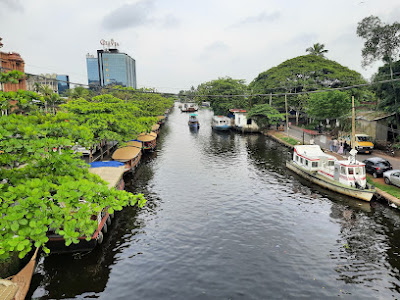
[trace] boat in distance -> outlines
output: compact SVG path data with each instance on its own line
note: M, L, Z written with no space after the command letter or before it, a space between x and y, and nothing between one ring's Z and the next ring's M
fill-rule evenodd
M221 116L219 115L217 116L213 116L211 125L212 129L220 131L226 131L230 130L231 126L231 119L225 116Z
M195 128L199 128L200 126L199 122L197 118L197 114L192 113L192 114L189 115L189 118L188 123L189 127Z
M370 187L366 180L365 164L356 160L355 156L351 155L348 160L337 160L334 156L324 153L318 145L299 145L294 147L293 159L286 162L286 167L301 176L314 183L331 190L348 196L370 202L375 193L375 189Z

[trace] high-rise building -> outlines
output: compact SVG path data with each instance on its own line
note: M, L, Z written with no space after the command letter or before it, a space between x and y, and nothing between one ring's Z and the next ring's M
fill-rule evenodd
M58 92L60 95L64 93L66 90L70 89L70 86L69 75L57 75L56 77L58 85Z
M98 58L93 55L87 54L86 57L87 67L88 81L88 85L91 87L99 86L100 84L99 77Z
M119 45L112 40L110 42L102 40L101 43L105 48L102 50L97 50L97 57L88 54L86 57L87 64L88 80L89 86L95 86L120 85L126 87L130 87L137 88L136 79L136 61L126 53L121 53L115 47ZM115 48L107 48L111 46Z

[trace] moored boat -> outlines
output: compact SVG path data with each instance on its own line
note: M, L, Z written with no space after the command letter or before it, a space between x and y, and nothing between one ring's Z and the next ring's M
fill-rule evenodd
M292 171L314 183L331 190L342 194L370 202L375 193L375 189L370 187L366 180L365 164L357 161L352 154L348 160L337 160L334 156L324 153L318 145L299 145L294 147L293 159L286 162L286 166Z
M181 108L181 112L194 112L198 110L198 106L196 104L192 103L185 103Z
M195 128L199 128L200 126L199 122L197 118L197 114L196 114L193 113L189 115L189 119L188 123L189 127Z
M78 237L79 243L66 246L64 237L57 234L52 230L50 229L47 234L49 240L46 245L51 251L51 253L60 253L81 252L90 251L95 248L97 244L101 244L104 238L104 234L108 232L108 227L111 223L111 217L106 208L96 214L92 214L91 220L97 220L97 227L90 240L86 240L85 236ZM117 161L98 161L90 163L89 172L99 175L104 181L108 182L108 187L110 188L114 187L119 190L123 190L125 185L123 179L123 175L125 172L125 164Z
M220 131L226 131L230 130L231 126L231 119L225 116L213 116L211 125L212 129Z
M155 124L152 126L152 130L151 131L157 134L159 133L160 129L160 125L159 124Z
M36 261L38 250L38 248L36 248L35 252L25 267L15 275L12 276L6 279L0 279L0 299L5 300L24 300L29 290L30 285L33 273L35 269L36 265Z
M150 151L155 149L156 145L157 134L153 132L149 132L151 133L141 133L137 138L137 140L141 141L143 144L142 149L146 151Z
M158 118L157 116L158 120L157 124L162 125L164 124L166 120L166 116L158 116Z
M118 149L113 153L112 158L112 159L116 161L123 162L125 166L125 172L129 171L134 170L139 163L141 158L142 153L141 148L142 150L142 143L139 141L129 141L126 147L122 147Z

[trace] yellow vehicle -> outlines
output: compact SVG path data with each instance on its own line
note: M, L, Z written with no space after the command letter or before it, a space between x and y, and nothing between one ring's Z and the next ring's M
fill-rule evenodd
M355 143L354 148L360 153L372 153L374 148L374 145L372 141L372 137L368 135L364 134L355 134ZM338 141L340 142L338 143L343 143L346 141L347 145L351 145L351 135L346 135L339 137Z

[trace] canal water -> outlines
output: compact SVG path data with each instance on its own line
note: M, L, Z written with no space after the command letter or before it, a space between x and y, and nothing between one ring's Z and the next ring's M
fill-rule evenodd
M136 193L143 193L148 200L145 209L128 208L117 214L103 244L90 253L79 255L54 255L41 259L33 279L29 296L35 299L294 299L302 298L323 299L342 297L349 299L400 299L399 257L400 237L400 212L380 203L369 204L332 193L308 183L286 169L284 163L290 156L290 151L263 135L213 132L211 126L212 111L206 110L198 111L201 128L195 132L188 129L188 115L174 108L160 134L157 151L146 156L134 175L125 176L127 190Z

